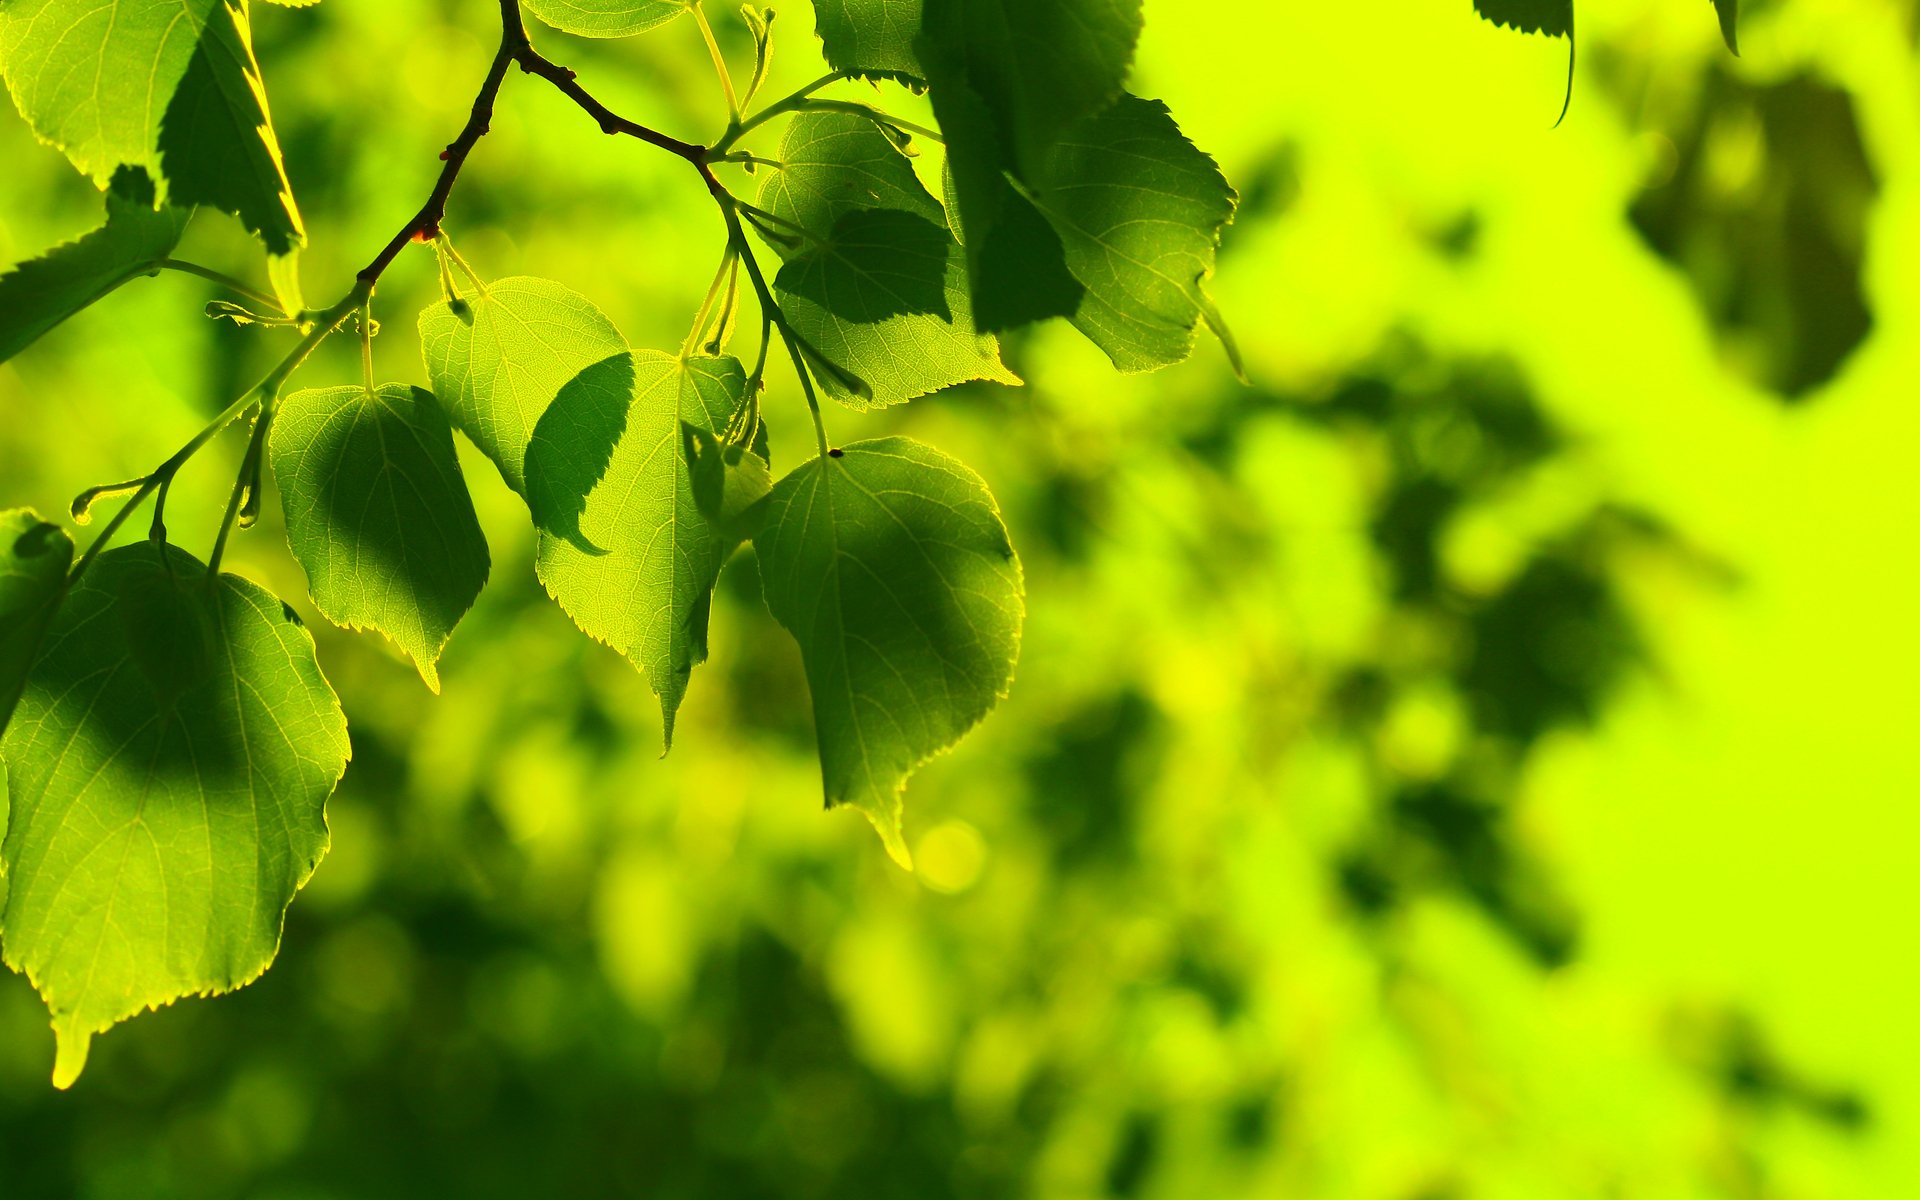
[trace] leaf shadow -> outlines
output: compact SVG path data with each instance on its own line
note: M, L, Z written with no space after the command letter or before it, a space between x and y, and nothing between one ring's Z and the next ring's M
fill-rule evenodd
M526 497L535 525L543 531L561 537L585 553L600 557L608 552L588 539L579 526L588 496L604 475L626 427L637 381L633 355L623 351L586 367L563 386L537 422L525 456Z

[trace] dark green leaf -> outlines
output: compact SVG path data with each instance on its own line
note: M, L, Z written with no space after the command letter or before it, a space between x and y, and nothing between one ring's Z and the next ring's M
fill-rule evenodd
M439 303L422 311L419 322L422 351L433 390L452 420L499 468L509 487L528 497L525 461L538 423L562 387L590 365L626 350L625 341L607 318L585 298L553 281L522 276L495 281L482 294L454 303Z
M816 27L825 59L836 70L867 78L896 77L917 81L924 74L913 46L921 28L921 0L815 0Z
M1739 5L1739 0L1713 0L1714 6L1725 43L1731 52L1738 54L1737 28Z
M1190 352L1196 323L1205 315L1226 336L1202 287L1212 272L1222 227L1231 219L1237 198L1212 160L1184 137L1163 104L1125 94L1108 109L1074 128L1056 145L1036 183L1036 200L1064 242L1068 265L1086 291L1072 322L1125 372L1151 370L1184 360Z
M153 271L172 252L188 221L189 211L169 207L155 211L151 181L135 168L126 168L116 174L106 198L106 223L99 229L18 266L0 278L0 362L6 361L53 327L139 275Z
M282 499L289 543L307 574L314 603L331 622L351 628L372 628L392 639L415 663L430 689L439 692L436 662L451 633L485 584L490 565L488 550L460 471L449 423L430 392L391 383L370 393L360 386L301 391L282 399L271 433L271 458Z
M835 456L811 460L774 485L762 531L754 538L766 604L800 644L812 699L827 804L853 804L868 816L897 861L909 862L901 824L901 794L908 776L925 760L950 747L1004 696L1012 680L1024 610L1021 568L985 483L964 464L908 438L887 438L850 445Z
M1474 0L1475 9L1485 19L1495 24L1527 33L1539 33L1551 36L1571 36L1573 29L1573 13L1572 0Z
M592 38L618 38L642 33L672 20L690 9L689 0L527 0L526 7L547 24L565 32Z
M257 978L276 955L285 909L328 847L323 807L349 757L345 721L315 661L312 640L287 607L253 583L226 574L214 580L191 555L147 542L102 554L74 586L50 628L13 722L0 746L9 778L10 813L1 854L10 885L3 918L5 962L28 975L50 1007L59 1046L53 1082L68 1087L84 1066L90 1037L120 1020L184 996L229 991Z
M761 185L760 205L806 233L789 246L769 239L788 261L775 280L787 322L832 362L864 381L872 396L863 397L829 372L821 372L821 383L833 397L856 408L893 404L975 378L1016 385L1020 381L1001 364L996 340L975 330L962 252L947 229L944 210L918 179L911 162L869 119L847 113L806 113L791 122L781 149L782 166Z
M44 634L64 594L75 547L65 532L28 509L0 511L0 733L4 733L18 701Z
M267 108L265 87L252 48L250 24L244 4L233 0L213 6L195 51L159 126L158 143L169 203L179 206L204 204L235 215L262 240L270 256L291 257L305 241L304 228L284 170L281 152Z
M689 464L691 487L697 508L713 527L735 544L753 538L764 519L765 501L772 487L770 469L763 450L758 453L746 446L723 444L717 436L691 423L682 422L683 450Z
M712 526L695 499L689 461L682 449L683 423L713 435L724 429L748 396L744 370L736 359L701 357L683 359L653 351L634 351L591 365L569 388L623 397L627 405L621 435L599 483L585 498L576 538L541 534L537 572L544 585L584 632L616 649L642 670L661 700L665 741L670 748L675 717L694 666L705 659L710 595L725 558L737 542Z

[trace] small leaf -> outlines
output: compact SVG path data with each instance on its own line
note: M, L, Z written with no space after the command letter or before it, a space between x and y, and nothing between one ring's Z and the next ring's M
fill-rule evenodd
M12 357L55 326L137 276L151 272L173 251L191 215L187 210L168 208L154 210L152 183L136 168L125 168L116 174L106 198L107 223L97 230L18 266L0 278L0 363Z
M564 32L591 38L618 38L642 33L674 19L689 9L689 0L527 0L526 7L547 24Z
M777 482L770 497L764 527L754 539L764 595L772 615L799 641L812 698L827 805L852 804L867 814L897 862L909 865L901 821L901 794L908 777L921 763L953 745L1005 695L1012 680L1024 610L1021 568L986 484L965 465L925 445L899 437L852 444L835 456L811 460Z
M1125 94L1106 111L1082 123L1062 139L1035 180L1035 201L1061 236L1070 269L1086 291L1072 322L1125 372L1151 370L1184 360L1190 352L1196 324L1213 313L1202 286L1213 270L1222 227L1231 219L1237 198L1212 160L1184 137L1163 104Z
M259 586L229 574L210 579L205 566L178 549L147 542L102 554L74 586L52 624L0 753L9 777L10 815L0 853L10 885L1 922L6 964L26 974L50 1007L58 1045L53 1082L64 1089L79 1076L91 1036L126 1018L185 996L229 991L255 979L275 958L286 907L328 848L324 806L349 757L344 717L314 658L313 641L287 608Z
M312 600L328 619L346 628L373 628L390 638L414 661L429 688L438 693L437 658L489 576L490 556L461 473L449 424L430 392L390 383L371 393L358 386L299 391L282 400L271 433L271 462L281 493L289 545L307 573Z
M816 28L826 61L836 70L864 78L894 78L916 83L925 75L913 46L922 22L921 0L815 0Z
M537 571L547 590L584 632L614 648L642 670L661 700L665 743L670 749L675 718L694 665L705 660L710 595L726 556L737 545L703 515L694 493L689 461L682 449L683 423L713 435L724 429L748 395L744 369L735 358L680 358L653 351L632 351L590 366L569 388L601 395L624 393L627 405L620 438L596 487L586 496L578 521L579 538L541 534Z
M28 509L0 511L0 734L7 727L39 649L41 640L63 597L75 547L65 532Z
M524 462L537 425L561 388L591 364L625 351L626 342L612 324L591 302L564 286L548 280L522 276L498 280L472 299L434 305L422 311L419 322L422 351L432 388L452 420L498 467L508 486L524 497L528 495Z
M1000 362L998 341L975 330L962 250L947 229L944 211L886 135L859 115L805 112L791 121L781 149L782 169L771 174L760 190L760 206L809 233L795 246L773 245L788 260L774 281L786 320L820 355L865 385L866 395L830 370L817 373L827 393L855 409L898 403L969 380L981 379L1013 385L1021 382Z

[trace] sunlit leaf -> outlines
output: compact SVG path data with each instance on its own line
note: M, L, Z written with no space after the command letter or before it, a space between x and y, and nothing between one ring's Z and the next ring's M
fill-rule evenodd
M74 548L65 532L28 509L0 511L0 734L6 730L45 632L63 597Z
M154 210L152 185L141 172L129 167L116 174L106 198L107 222L100 228L18 266L0 278L0 362L5 362L52 328L139 275L153 271L174 249L189 219L189 211L170 207Z
M314 659L312 639L286 606L256 585L229 574L210 580L203 564L181 551L147 542L103 554L72 589L51 626L1 750L9 777L10 814L2 848L9 888L3 920L5 961L28 975L50 1007L59 1045L53 1082L65 1088L81 1073L91 1036L142 1010L189 995L230 991L258 977L276 955L285 909L327 849L324 803L344 769L349 754L344 718Z
M776 483L769 499L765 525L754 540L768 609L799 642L811 691L826 801L857 806L868 816L898 862L909 861L901 824L901 794L908 776L927 759L951 746L1004 696L1011 682L1024 612L1023 574L985 482L960 462L913 440L895 437L852 444L832 457L812 459Z
M671 747L674 722L693 667L706 659L710 594L727 553L736 545L703 515L694 494L689 462L682 449L683 423L710 434L722 431L747 397L746 375L739 361L724 357L680 358L654 351L632 351L592 365L564 388L549 417L575 409L623 404L624 422L603 476L584 500L575 536L541 534L537 572L544 585L584 632L616 649L642 670L661 701L665 741ZM565 443L566 433L553 433L555 442Z
M902 77L916 80L924 74L913 45L920 31L922 0L815 0L816 30L822 44L823 56L834 69L864 77Z
M788 322L832 361L866 382L873 395L864 400L825 371L820 382L835 399L860 408L897 403L975 378L1016 385L1019 381L1000 361L997 340L974 329L962 251L947 230L944 210L918 179L909 160L870 120L846 113L808 113L792 121L781 148L782 169L771 173L761 188L760 205L806 233L789 246L769 239L788 262L775 279Z
M430 392L390 383L371 393L359 386L300 391L282 400L271 433L271 462L281 494L290 547L305 569L315 606L330 620L344 627L378 629L409 655L432 691L440 690L435 663L452 632L485 583L491 561L460 470L449 423Z
M689 9L688 0L527 0L526 7L545 23L565 32L592 38L618 38L642 33L672 20Z
M1184 360L1190 352L1197 321L1213 312L1202 285L1213 270L1221 229L1232 217L1237 198L1213 161L1184 137L1163 104L1125 94L1107 110L1076 127L1056 145L1036 183L1037 203L1063 239L1069 267L1086 290L1072 322L1124 371L1151 370Z
M441 302L421 311L419 322L422 350L433 391L454 423L498 466L508 486L527 497L525 461L536 426L560 389L589 365L626 350L625 340L596 306L568 288L548 280L519 275L490 283L482 294L451 303Z

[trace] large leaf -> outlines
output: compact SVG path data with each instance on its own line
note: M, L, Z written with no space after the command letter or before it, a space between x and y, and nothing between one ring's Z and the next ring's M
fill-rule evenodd
M160 199L181 208L204 204L238 215L275 256L291 255L304 240L304 230L283 167L252 42L245 0L12 0L0 8L0 55L15 102L37 134L63 151L102 188L122 164L142 168L159 184Z
M188 221L190 211L172 208L154 209L152 184L138 169L126 168L116 174L106 197L106 223L100 228L18 266L0 278L0 362L6 361L51 329L135 277L153 271L172 252Z
M428 686L438 693L437 659L455 627L484 586L490 566L488 550L458 464L450 425L430 392L391 383L369 393L363 386L300 391L283 399L271 433L273 469L281 494L289 543L307 574L314 603L329 620L349 628L373 628L393 640L415 663Z
M585 498L575 537L541 534L537 572L544 585L582 630L626 656L644 672L661 701L665 742L670 748L676 715L694 665L705 660L710 595L725 558L737 543L704 515L695 496L688 457L683 451L683 424L712 435L723 430L747 397L745 373L737 359L704 357L682 359L655 351L634 351L594 364L569 383L549 415L557 423L569 412L617 403L624 407L623 431L599 484ZM543 423L542 436L564 445L568 437Z
M834 69L863 77L893 77L917 80L925 74L913 46L921 28L922 0L815 0L816 30L821 40L823 56Z
M74 586L51 626L11 727L0 745L12 793L2 856L10 885L1 924L6 964L27 974L51 1009L58 1046L53 1082L63 1088L79 1076L91 1036L130 1016L184 996L229 991L257 978L276 955L285 909L327 849L324 805L349 757L345 721L315 661L312 640L288 608L257 585L227 574L211 580L204 566L180 550L147 542L103 554Z
M902 437L852 444L833 457L810 460L774 485L764 526L754 539L766 602L773 615L799 642L812 699L827 804L853 804L868 816L897 861L909 862L901 821L904 781L922 762L951 746L1004 696L1011 682L1024 612L1022 571L985 483L965 465L929 447Z
M65 532L26 509L0 511L0 734L5 732L38 651L43 636L63 597L74 548Z
M423 355L434 392L454 422L497 465L510 488L527 497L525 461L535 428L560 389L589 365L626 350L626 343L607 317L582 296L555 282L521 275L495 281L479 296L425 308L418 319Z
M975 330L962 252L948 231L944 211L888 136L863 116L841 113L807 113L792 120L781 147L782 168L770 174L760 193L760 206L807 232L793 243L772 243L789 260L774 280L787 321L832 361L864 380L872 398L860 398L824 371L819 381L834 398L858 408L897 403L968 380L983 379L1014 385L1020 382L1000 361L997 340Z
M1213 271L1221 229L1232 216L1237 198L1212 160L1184 137L1163 104L1125 94L1106 110L1080 124L1056 145L1035 184L1036 201L1062 238L1070 270L1086 290L1072 322L1125 372L1151 370L1183 360L1190 352L1197 322L1214 311L1202 284Z
M527 0L526 7L547 24L565 32L592 38L618 38L644 32L673 19L690 9L689 0Z

